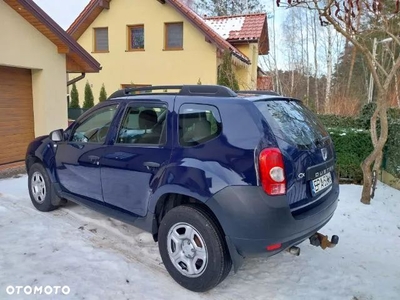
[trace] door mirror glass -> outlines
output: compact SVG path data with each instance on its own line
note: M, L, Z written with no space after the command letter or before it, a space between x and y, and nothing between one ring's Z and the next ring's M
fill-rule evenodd
M60 129L58 130L52 131L50 134L50 139L54 142L60 142L64 140L64 133L62 129Z

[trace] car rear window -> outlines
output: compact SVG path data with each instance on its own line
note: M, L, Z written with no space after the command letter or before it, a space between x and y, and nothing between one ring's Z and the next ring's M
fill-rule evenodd
M283 139L290 143L302 148L309 147L322 141L329 135L322 124L313 112L312 112L300 102L291 100L282 99L274 101L268 100L254 102L257 107L267 120L277 138Z

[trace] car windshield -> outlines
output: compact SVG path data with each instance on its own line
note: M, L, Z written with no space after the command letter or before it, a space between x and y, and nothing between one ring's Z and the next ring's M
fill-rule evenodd
M301 148L307 148L313 145L317 145L327 139L328 134L323 125L314 114L300 102L286 99L282 99L274 101L268 100L255 102L255 104L260 111L268 121L276 137L284 140Z

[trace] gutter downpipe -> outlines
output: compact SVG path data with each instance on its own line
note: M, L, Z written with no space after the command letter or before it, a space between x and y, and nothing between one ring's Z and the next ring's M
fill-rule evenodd
M81 75L67 82L67 86L69 86L85 78L86 74L87 73L82 73Z

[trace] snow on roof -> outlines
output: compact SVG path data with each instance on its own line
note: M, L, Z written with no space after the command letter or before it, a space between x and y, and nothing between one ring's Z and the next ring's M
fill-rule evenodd
M222 37L225 39L229 39L231 31L241 31L243 27L245 21L245 17L233 17L235 18L215 19L207 19L205 20L206 24L212 28L215 31Z
M206 17L205 20L206 24L219 34L220 36L229 41L241 40L242 41L259 40L262 38L263 30L266 25L266 14L250 14L246 15L229 16L215 17Z

